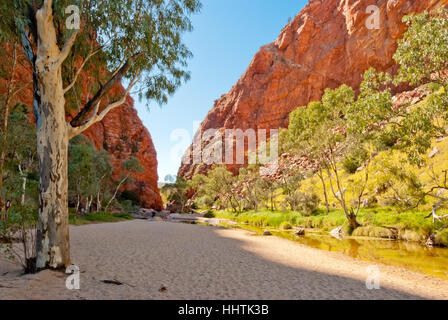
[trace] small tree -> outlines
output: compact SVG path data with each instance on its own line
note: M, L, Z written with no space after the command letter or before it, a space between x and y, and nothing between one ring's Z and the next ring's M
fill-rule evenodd
M175 204L179 206L180 213L184 212L188 200L187 195L188 190L190 187L189 183L181 177L176 177L175 183L170 183L163 186L162 191L167 197L167 201Z
M121 187L125 185L132 176L132 175L146 171L145 170L141 165L139 159L135 157L131 157L131 158L123 162L121 167L123 171L120 179L117 186L116 185L115 191L112 197L109 201L105 208L106 213L107 212L109 207L116 198L119 191Z
M240 200L238 195L235 191L236 185L236 179L232 173L223 167L217 167L212 170L208 172L208 176L207 183L205 187L210 195L219 201L227 206L227 208L231 208L234 212L238 212L240 210L241 206Z
M292 135L297 138L298 143L303 151L309 158L312 162L316 163L318 167L326 171L330 183L331 191L342 207L349 222L353 228L358 228L357 215L361 206L351 207L346 198L346 187L340 171L339 164L353 144L360 142L355 136L348 133L347 111L355 102L355 96L354 91L349 87L344 85L335 90L327 89L320 102L312 102L307 107L300 108L294 111L290 117L290 124L289 129ZM357 195L360 199L364 194L364 188L362 188Z

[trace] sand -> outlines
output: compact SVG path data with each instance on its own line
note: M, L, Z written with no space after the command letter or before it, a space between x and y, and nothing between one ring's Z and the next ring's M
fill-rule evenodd
M380 290L368 290L365 283L368 276L367 268L373 263L357 260L336 252L328 252L310 248L281 238L257 236L247 231L165 222L131 221L114 224L98 224L71 228L72 262L80 268L81 290L71 291L65 288L66 274L46 271L30 276L20 276L20 268L0 261L0 299L219 299L419 299L448 299L448 281L381 264L376 265L380 271ZM116 280L124 285L106 284L101 280Z

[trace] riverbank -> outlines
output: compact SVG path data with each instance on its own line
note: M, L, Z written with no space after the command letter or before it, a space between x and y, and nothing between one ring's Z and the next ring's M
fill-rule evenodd
M434 224L431 218L427 218L429 212L425 211L407 211L401 212L395 208L373 208L371 209L362 209L358 216L358 221L363 227L356 229L352 234L351 230L345 233L359 237L400 240L420 243L425 244L430 237L434 235L434 242L441 246L448 246L448 229L441 232L436 232L444 225L437 220ZM347 220L342 210L332 210L330 213L320 210L313 214L305 216L298 212L262 211L252 211L239 213L235 213L227 211L217 211L212 213L218 218L227 219L243 224L250 225L260 228L268 228L299 227L319 231L328 232L342 225L344 230L348 225Z
M260 237L249 231L175 223L135 220L121 223L71 226L72 261L80 268L81 286L80 291L70 291L65 288L66 274L46 271L32 276L20 276L20 269L0 261L0 299L448 299L448 281L424 275L400 268L358 260L337 252L326 252L276 237ZM380 290L368 290L365 283L372 265L379 267ZM122 285L103 283L104 279L116 281Z

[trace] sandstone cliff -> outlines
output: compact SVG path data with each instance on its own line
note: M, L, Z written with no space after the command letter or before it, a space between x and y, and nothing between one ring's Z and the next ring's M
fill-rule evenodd
M309 4L299 13L291 23L284 28L276 41L261 48L254 58L244 74L228 93L217 100L201 126L202 132L211 128L222 130L236 128L245 129L274 129L287 126L290 112L298 107L306 105L311 101L320 100L325 88L335 88L344 83L358 89L364 72L371 66L381 71L395 72L396 67L392 58L397 48L396 42L402 35L405 29L402 19L407 14L418 13L448 4L448 0L310 0ZM370 15L366 12L369 5L376 5L380 10L379 29L368 29L365 22ZM203 173L209 168L205 165L183 164L178 175L189 178L196 173Z

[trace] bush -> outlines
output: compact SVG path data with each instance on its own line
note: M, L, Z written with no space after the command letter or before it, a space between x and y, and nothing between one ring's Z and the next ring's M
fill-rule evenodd
M37 211L33 208L24 206L16 205L8 212L7 221L0 221L0 253L13 263L20 264L25 273L34 273L38 270L36 268L35 245L35 239L37 223Z
M133 204L134 203L130 200L126 200L121 202L120 203L122 210L123 213L134 213L139 211L140 209L140 207Z
M436 244L441 246L448 247L448 230L443 230L445 231L441 231L436 234L435 241Z
M316 211L319 206L320 202L320 198L315 194L314 193L310 195L304 194L302 194L301 199L299 203L299 210L305 215L310 215Z
M195 205L199 208L211 208L214 204L215 200L212 196L208 195L205 195L195 200Z
M283 208L289 206L291 210L296 211L300 211L304 216L308 216L315 212L318 208L320 203L320 198L314 193L310 195L296 191L291 194L286 196L282 204Z
M363 149L358 149L351 153L351 154L347 155L343 161L343 167L346 172L350 174L352 174L356 173L359 168L361 167L368 157L367 152Z
M291 223L286 221L285 221L281 223L280 228L280 229L285 230L291 230L293 227Z
M212 212L211 211L207 212L204 216L206 218L215 218L215 214Z
M387 228L371 226L367 226L363 227L360 227L353 231L352 236L363 237L380 238L387 239L395 239L397 238L397 234L392 230Z

